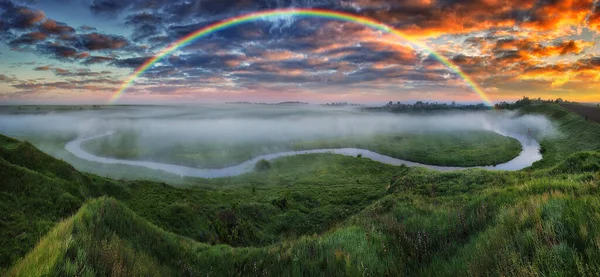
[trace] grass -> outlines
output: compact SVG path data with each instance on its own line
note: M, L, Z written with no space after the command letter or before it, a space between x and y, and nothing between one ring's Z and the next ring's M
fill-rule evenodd
M573 153L580 151L600 151L600 124L584 120L586 119L563 108L556 104L548 104L544 105L532 105L522 108L520 112L526 114L541 114L546 116L554 122L560 132L551 136L543 138L540 142L544 158L534 164L533 168L538 169L551 167L561 162Z
M532 169L516 172L493 172L479 169L444 173L419 168L395 167L360 158L321 154L292 156L271 161L269 170L236 177L212 180L190 179L195 186L180 188L149 181L116 181L71 170L67 164L48 157L30 145L3 137L0 163L1 195L0 224L0 256L4 273L9 276L86 276L103 275L126 276L238 275L295 276L449 276L526 275L597 276L600 271L600 154L585 132L596 129L595 123L580 124L570 113L554 114L562 108L544 106L525 111L551 114L562 134L568 134L569 142L577 142L577 147L562 147L565 137L551 137L541 143L550 146L544 153L544 160ZM39 158L21 159L12 151L18 151ZM50 164L41 168L39 161Z
M393 157L431 165L468 167L473 166L496 165L509 161L518 155L521 150L521 144L515 139L502 136L490 131L460 131L462 132L442 133L437 132L433 133L378 135L363 137L348 137L329 140L320 140L294 143L294 149L337 148L351 147L365 149Z
M160 147L144 147L133 130L118 133L110 137L103 137L83 143L82 148L91 153L101 156L125 159L133 159L150 160L202 168L219 168L237 164L260 155L293 150L302 150L324 148L342 148L349 147L366 149L386 155L401 159L428 164L448 166L465 166L494 165L506 162L517 156L521 150L521 146L517 140L488 131L435 132L425 133L379 134L375 135L331 138L322 138L314 140L288 141L269 141L237 143L185 143Z

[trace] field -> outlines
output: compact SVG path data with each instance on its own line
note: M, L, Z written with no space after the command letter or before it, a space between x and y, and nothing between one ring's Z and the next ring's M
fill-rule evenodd
M261 276L401 276L406 275L441 276L528 275L597 276L600 271L600 186L600 125L584 119L556 105L538 105L522 108L521 115L546 116L557 129L551 136L536 132L545 158L527 169L513 172L474 169L443 173L420 168L396 167L361 158L326 154L300 155L276 159L270 163L270 169L234 177L214 179L187 179L187 188L150 181L116 180L78 171L69 164L44 154L31 144L2 136L0 142L0 188L0 272L12 276L82 276L103 275L126 276L229 276L234 275ZM393 136L379 137L368 142L351 137L333 140L304 140L302 147L320 147L352 144L384 151ZM398 141L417 149L424 138L416 137Z
M257 156L279 152L325 148L342 148L349 147L369 150L392 157L426 164L448 166L463 166L494 165L506 162L517 156L521 150L521 146L517 140L488 131L470 131L381 134L314 139L277 141L257 141L253 143L205 143L199 142L153 147L142 147L136 138L136 134L130 131L96 139L85 143L82 149L99 156L133 160L149 160L201 168L220 168L238 164ZM162 141L158 138L147 138L147 140Z
M572 112L579 114L585 118L587 117L590 120L600 123L600 109L598 106L594 105L569 104L568 104L561 104L561 108L562 107Z

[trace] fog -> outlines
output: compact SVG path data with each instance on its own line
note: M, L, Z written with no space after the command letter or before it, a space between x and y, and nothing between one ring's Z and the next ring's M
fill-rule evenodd
M459 168L424 165L387 156L364 149L348 148L301 150L292 148L291 143L309 140L350 136L368 136L378 134L449 132L476 130L489 130L517 139L523 146L521 154L509 162L484 168L491 170L516 170L525 168L541 158L538 144L531 136L539 140L545 136L556 135L556 130L547 118L537 115L520 116L514 112L502 111L455 112L418 114L395 114L384 112L364 112L357 108L340 108L311 106L244 105L223 105L185 106L131 106L75 107L0 107L0 133L32 142L43 150L74 165L78 169L117 178L146 178L152 172L139 170L143 167L178 175L208 178L239 175L251 171L257 159L273 159L284 156L308 153L333 153L352 156L360 155L373 160L394 165L423 166L436 170L461 170Z
M40 111L27 111L5 108L0 113L0 133L21 138L39 138L47 135L66 134L74 138L94 135L107 131L127 131L135 133L139 144L149 147L189 142L248 143L266 141L292 141L328 137L363 135L383 133L408 133L473 130L496 130L507 132L528 133L528 129L537 137L551 135L555 133L552 123L543 116L535 115L517 116L515 112L499 111L467 112L455 112L420 115L362 112L356 108L337 108L313 106L241 105L231 105L191 106L110 106L92 110L69 110L57 111L47 107Z

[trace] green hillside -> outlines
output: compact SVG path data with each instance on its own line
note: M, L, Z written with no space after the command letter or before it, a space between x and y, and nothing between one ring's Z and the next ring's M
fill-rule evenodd
M600 269L600 126L554 105L524 107L523 113L541 113L552 119L560 132L541 141L544 158L530 169L517 172L496 172L477 170L444 173L418 168L395 167L360 158L326 154L301 155L277 159L271 163L271 169L242 176L212 180L193 180L198 185L182 189L148 181L118 181L78 172L69 165L44 154L28 143L0 136L0 275L17 276L229 276L233 275L256 276L399 276L408 275L441 276L525 275L598 276Z

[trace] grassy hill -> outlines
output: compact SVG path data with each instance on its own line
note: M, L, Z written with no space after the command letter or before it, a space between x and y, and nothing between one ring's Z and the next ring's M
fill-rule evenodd
M546 104L542 105L532 105L521 108L520 112L526 114L541 114L546 116L556 124L560 133L543 139L540 142L544 159L534 164L533 168L547 168L559 163L575 152L584 151L600 151L600 124L585 120L585 118L577 114L571 112L557 105Z
M540 141L545 150L544 159L529 170L517 172L492 172L477 170L443 173L417 168L394 167L359 158L320 154L281 158L273 162L270 170L239 177L197 181L198 187L181 188L145 181L117 181L75 171L67 164L49 157L29 144L4 137L0 138L0 254L0 272L10 276L87 276L102 275L125 276L197 276L201 275L326 276L391 276L414 275L434 276L531 275L580 275L597 276L600 271L600 155L598 146L600 125L586 121L557 106L526 107L522 112L546 114L556 122L561 134Z

